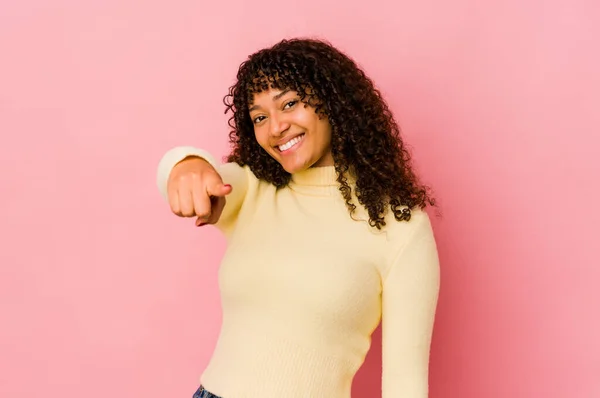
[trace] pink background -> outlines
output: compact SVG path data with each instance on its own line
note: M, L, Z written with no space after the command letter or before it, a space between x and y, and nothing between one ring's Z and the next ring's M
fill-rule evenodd
M442 287L431 361L431 398L600 398L600 261L598 257L600 146L600 4L595 0L531 1L354 1L340 2L306 1L266 3L239 0L205 1L3 1L0 7L0 237L0 396L8 398L191 397L200 373L212 352L220 319L215 278L224 243L217 231L193 228L193 221L172 217L154 185L155 168L162 153L174 145L199 145L221 156L228 150L222 98L246 54L289 35L318 35L353 55L381 87L398 117L423 178L435 188L444 217L434 219L442 263ZM355 383L355 397L376 397L379 386L379 336Z

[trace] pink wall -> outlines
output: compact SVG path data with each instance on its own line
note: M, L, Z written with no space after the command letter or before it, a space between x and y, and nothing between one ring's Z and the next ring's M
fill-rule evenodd
M432 354L431 396L437 398L600 398L600 262L597 254L600 153L600 60L598 48L600 7L596 0L531 1L396 1L342 2L343 7L316 1L266 3L232 0L203 5L204 1L101 1L36 0L27 2L4 1L0 7L0 235L0 396L14 398L189 397L212 349L218 330L216 271L224 245L220 235L170 215L154 186L155 167L162 153L173 145L201 145L220 155L227 151L225 118L221 99L245 54L282 37L299 34L319 35L350 52L379 84L397 114L425 180L435 187L444 215L435 221L443 268L443 283ZM356 383L356 397L375 397L379 373L377 343Z

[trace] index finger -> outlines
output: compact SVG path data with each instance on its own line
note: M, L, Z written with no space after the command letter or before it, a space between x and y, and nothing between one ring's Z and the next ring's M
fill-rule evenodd
M224 184L220 176L216 175L214 179L207 183L206 187L206 191L210 197L211 196L220 197L228 195L232 189L231 185L227 184Z

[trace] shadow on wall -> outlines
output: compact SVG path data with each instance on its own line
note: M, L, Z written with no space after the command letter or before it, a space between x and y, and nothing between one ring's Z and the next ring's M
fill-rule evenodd
M381 364L382 356L381 323L373 334L371 347L362 366L359 370L353 382L352 393L352 397L373 397L380 396L381 392L381 386L382 368Z

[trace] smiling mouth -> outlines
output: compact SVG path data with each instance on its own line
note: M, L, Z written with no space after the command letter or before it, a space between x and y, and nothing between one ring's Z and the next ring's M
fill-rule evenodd
M277 145L277 149L281 152L284 152L289 150L302 141L306 133L302 133L302 134L294 138L282 145L278 146Z

